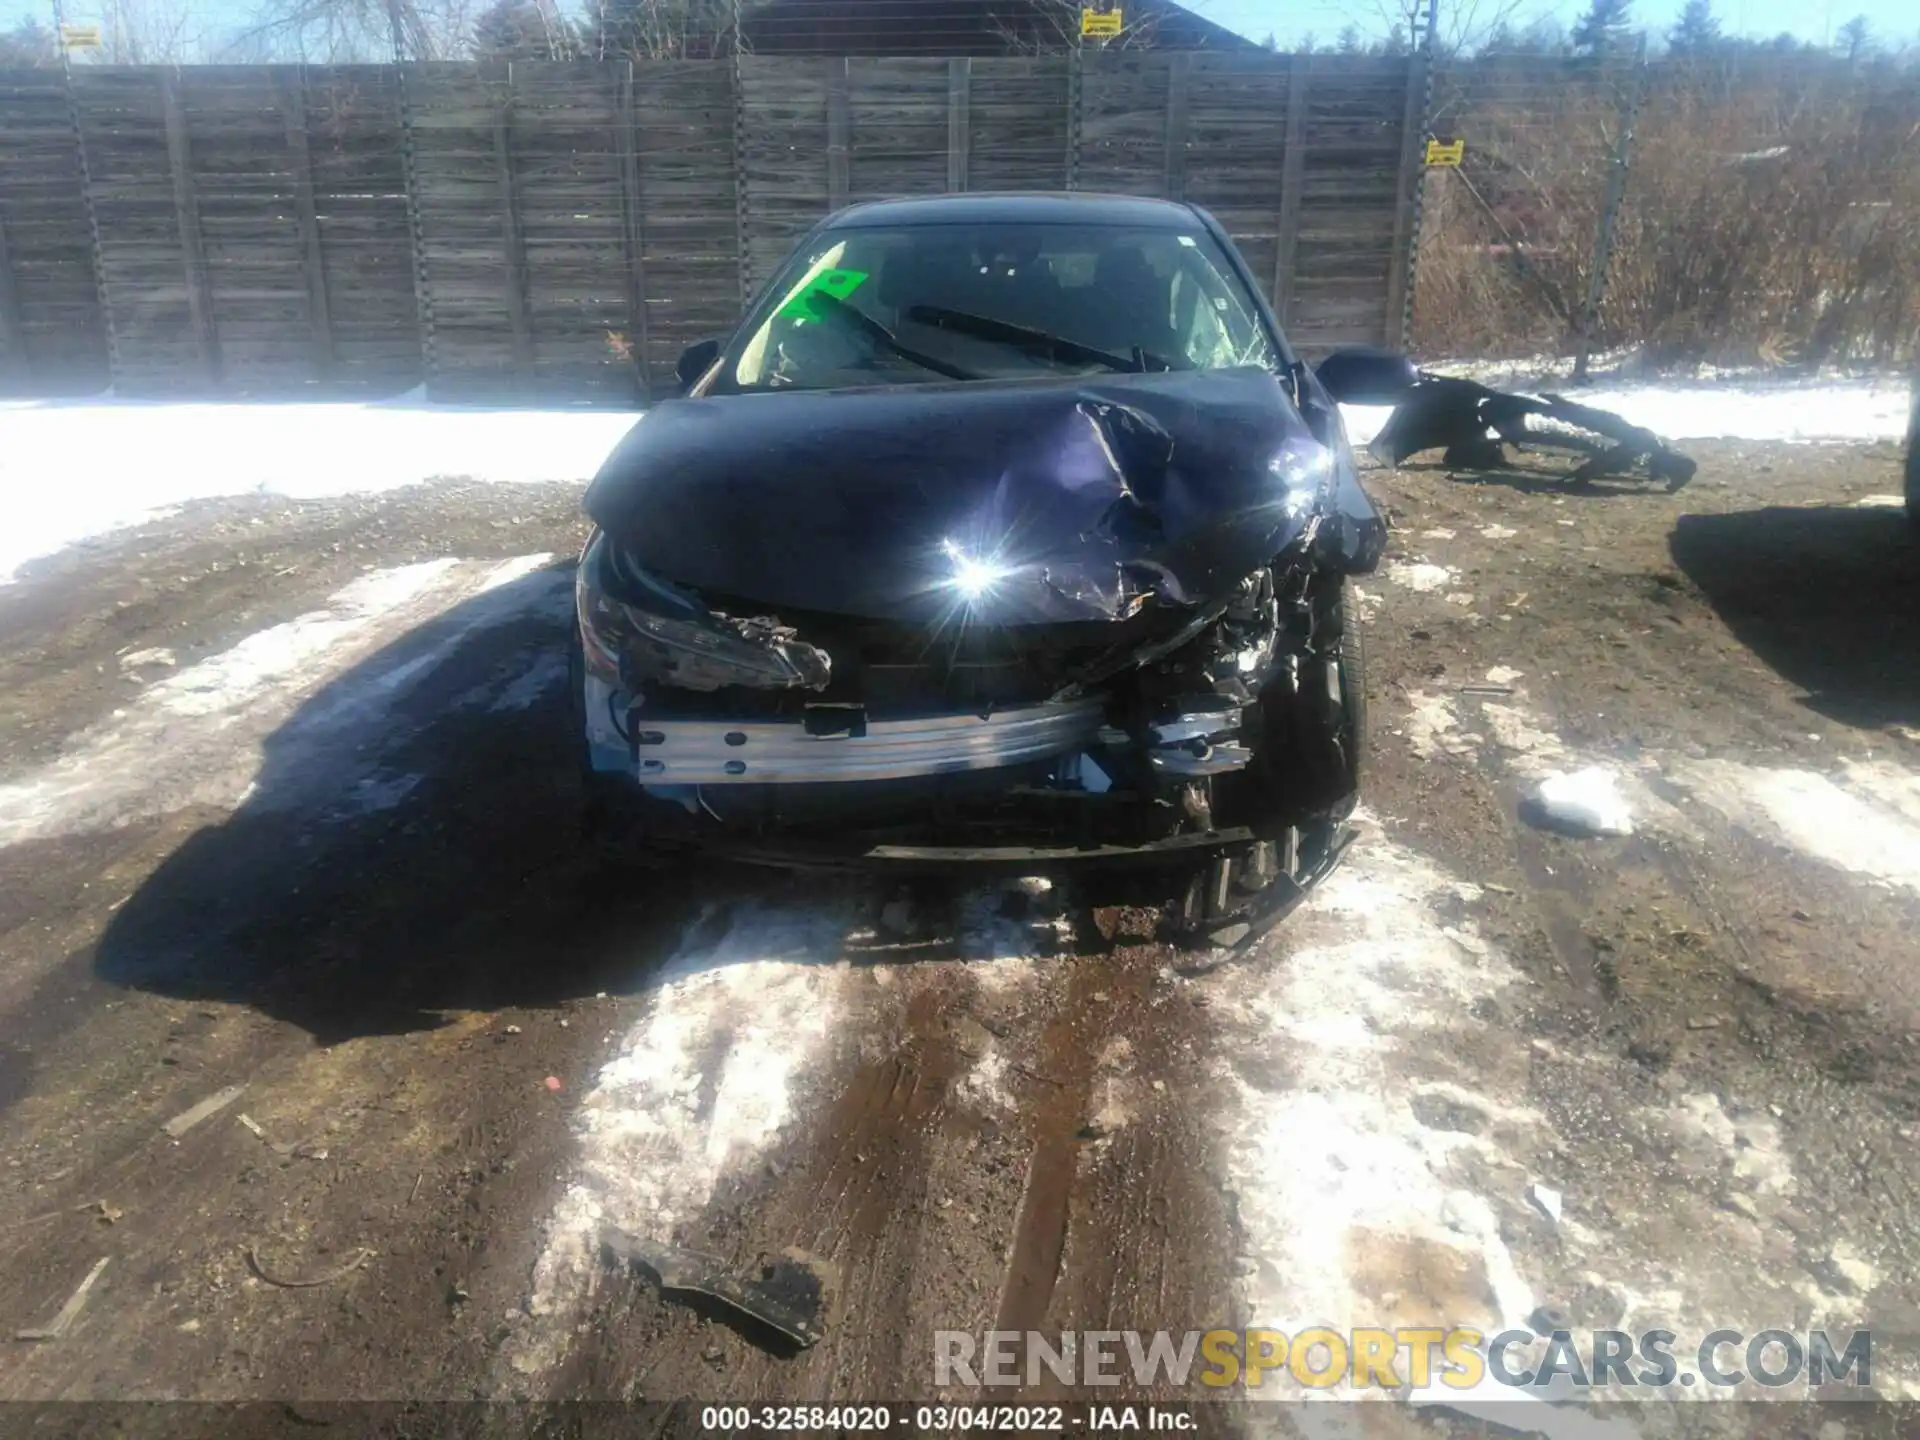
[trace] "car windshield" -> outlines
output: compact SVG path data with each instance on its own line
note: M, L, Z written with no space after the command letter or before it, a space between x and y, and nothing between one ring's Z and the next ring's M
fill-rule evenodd
M882 384L1274 365L1276 356L1245 288L1210 234L1148 227L1018 223L857 228L825 232L789 265L745 331L748 339L722 374L719 390L828 389Z

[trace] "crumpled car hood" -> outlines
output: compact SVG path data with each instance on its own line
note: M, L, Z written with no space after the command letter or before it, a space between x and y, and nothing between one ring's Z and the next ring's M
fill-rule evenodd
M965 600L982 617L1004 625L1126 618L1151 596L1185 607L1219 596L1299 535L1328 483L1334 457L1312 435L1278 376L1252 368L1054 381L895 386L858 391L769 393L663 402L640 420L607 460L584 498L589 517L646 569L681 586L764 604L908 623L938 623Z

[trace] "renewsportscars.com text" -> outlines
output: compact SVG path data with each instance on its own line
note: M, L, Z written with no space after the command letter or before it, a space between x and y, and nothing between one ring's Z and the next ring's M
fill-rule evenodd
M1044 1384L1231 1387L1296 1386L1311 1389L1473 1388L1487 1381L1519 1389L1565 1386L1637 1390L1749 1388L1757 1393L1797 1386L1844 1385L1864 1389L1872 1384L1872 1336L1857 1330L1836 1339L1823 1332L1715 1330L1688 1344L1672 1331L1556 1331L1546 1338L1524 1330L1497 1332L1432 1328L1334 1330L1314 1327L1293 1334L1261 1329L1184 1332L1096 1331L1079 1332L937 1331L934 1336L934 1385L1017 1387Z

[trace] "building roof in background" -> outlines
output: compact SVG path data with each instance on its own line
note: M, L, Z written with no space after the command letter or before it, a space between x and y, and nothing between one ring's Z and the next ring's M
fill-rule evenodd
M758 55L866 55L993 56L1063 50L1077 40L1080 11L1078 0L767 0L743 8L740 24L743 49ZM1120 0L1126 30L1108 48L1175 50L1252 50L1256 44L1169 0Z

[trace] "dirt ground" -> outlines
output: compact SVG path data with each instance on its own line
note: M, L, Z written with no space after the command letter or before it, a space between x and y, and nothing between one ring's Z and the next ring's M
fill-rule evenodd
M1395 524L1387 564L1364 584L1374 736L1362 839L1336 883L1245 960L1193 977L1151 936L1149 904L1090 907L1071 888L913 893L904 941L874 924L894 892L731 873L610 869L578 848L557 647L579 522L573 490L443 483L349 502L208 502L37 563L0 601L0 1399L447 1400L490 1398L903 1401L981 1393L933 1383L935 1330L1176 1330L1316 1317L1336 1325L1510 1321L1515 1288L1579 1326L1873 1329L1875 1390L1920 1397L1920 858L1920 548L1880 497L1899 490L1896 447L1710 444L1678 495L1629 483L1572 493L1539 471L1465 478L1418 466L1366 476ZM799 1355L596 1261L582 1227L638 1217L736 1265L797 1247L831 1277L826 1338ZM1637 815L1631 836L1565 839L1519 818L1540 775L1605 762ZM13 1340L50 1319L103 1258L84 1310L58 1339ZM1422 1219L1423 1188L1474 1200L1487 1226ZM1646 1433L1708 1427L1697 1406L1630 1406ZM243 1090L175 1138L162 1127L232 1085ZM1194 1394L1129 1382L1101 1400ZM1384 1406L1374 1434L1427 1424Z

